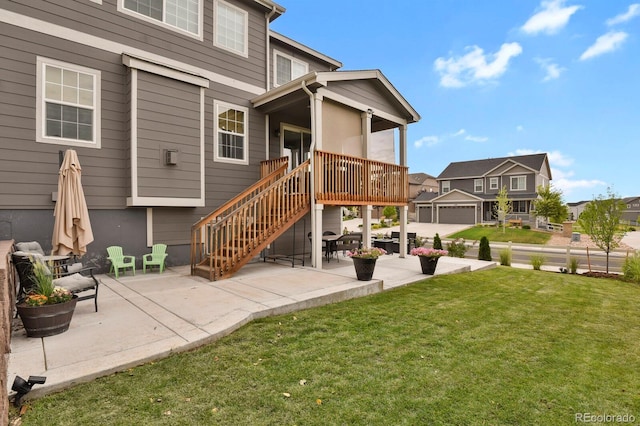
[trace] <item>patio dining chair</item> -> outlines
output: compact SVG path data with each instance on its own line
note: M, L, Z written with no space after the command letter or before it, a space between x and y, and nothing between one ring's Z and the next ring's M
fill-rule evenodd
M120 246L111 246L107 248L108 255L107 260L111 261L110 272L114 272L116 279L119 277L119 270L122 269L126 272L126 269L130 268L135 276L135 257L133 256L123 254L123 248Z
M358 233L359 234L345 234L336 240L333 248L336 253L336 257L339 263L339 257L337 254L338 251L342 251L344 257L347 250L354 250L361 247L362 239L362 234Z
M53 284L68 290L73 294L78 296L78 301L94 299L95 312L98 312L98 294L99 282L93 273L93 267L84 267L81 263L77 263L70 267L68 272L61 273L61 277L53 279ZM42 262L45 267L45 271L51 272L47 266L38 255L30 254L23 252L14 252L12 255L12 260L18 275L20 283L20 287L17 293L17 303L21 302L37 285L34 273L34 262Z
M166 244L154 244L152 247L152 253L143 255L143 273L147 273L146 272L147 267L159 266L159 271L161 274L164 270L165 264L165 260L167 256L166 250L167 246Z

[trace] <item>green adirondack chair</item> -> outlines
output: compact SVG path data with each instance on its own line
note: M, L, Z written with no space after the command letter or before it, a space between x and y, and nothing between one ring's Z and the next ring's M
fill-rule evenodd
M166 244L154 244L152 247L152 253L143 255L143 273L147 273L146 272L147 267L159 266L159 271L161 274L164 270L165 264L165 260L167 256L166 250L167 246Z
M125 255L124 256L122 247L118 246L111 246L107 248L108 255L107 259L111 262L110 272L114 272L117 279L119 275L119 270L122 269L126 272L126 268L130 268L135 276L135 256Z

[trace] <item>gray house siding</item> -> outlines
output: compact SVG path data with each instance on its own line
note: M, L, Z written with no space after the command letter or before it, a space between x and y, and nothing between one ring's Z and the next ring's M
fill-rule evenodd
M370 106L376 110L387 112L392 114L397 110L397 106L379 95L379 90L376 90L373 82L366 80L356 82L352 81L346 82L333 82L328 86L328 90L347 97L354 100Z
M200 128L200 87L138 70L138 85L137 102L138 108L137 139L138 195L145 197L199 198L202 184L200 171L201 167L200 149L201 145ZM165 165L165 150L177 150L177 165Z

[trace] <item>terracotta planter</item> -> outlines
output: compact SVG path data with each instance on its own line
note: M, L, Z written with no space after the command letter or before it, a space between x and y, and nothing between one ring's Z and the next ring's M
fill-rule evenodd
M435 273L436 268L439 258L439 257L418 256L420 260L422 271L423 274L432 275Z
M352 257L353 262L358 280L367 281L371 280L374 272L376 261L378 259L372 258L364 258Z
M22 321L28 337L46 337L62 333L68 330L74 311L77 301L77 296L74 295L72 299L67 302L57 304L37 306L29 306L25 304L21 304L17 305L18 314Z

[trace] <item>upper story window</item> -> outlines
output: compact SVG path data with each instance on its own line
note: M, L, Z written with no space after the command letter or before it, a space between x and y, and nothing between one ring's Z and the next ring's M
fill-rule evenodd
M248 13L245 11L221 0L217 0L215 4L214 31L214 44L219 47L247 57L248 57Z
M517 191L526 190L526 176L512 176L510 179L510 189L513 191Z
M474 192L483 192L483 179L474 179Z
M492 190L497 190L499 185L499 178L495 177L491 177L490 179L489 177L489 188Z
M157 23L162 23L170 27L177 28L197 36L200 36L202 9L201 0L120 0L122 3L122 9L119 2L119 10L133 12L150 21Z
M274 51L274 71L275 81L274 86L278 86L286 83L306 74L308 71L308 64L304 62L278 51Z
M214 137L214 160L217 161L241 164L248 164L248 109L243 107L216 101L214 104L216 131Z
M37 72L36 141L43 142L79 146L100 147L100 71L91 69L50 59L37 57Z
M442 181L442 193L445 193L450 192L450 181Z

